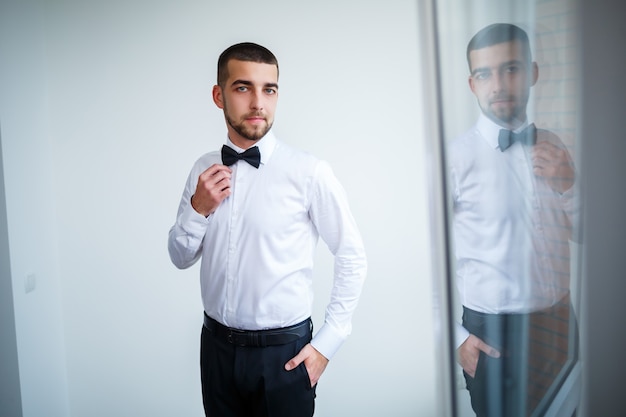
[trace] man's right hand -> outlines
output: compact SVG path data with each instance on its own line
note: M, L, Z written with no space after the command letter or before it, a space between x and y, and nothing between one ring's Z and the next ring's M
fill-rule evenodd
M195 193L191 199L191 206L199 213L206 217L214 212L222 201L231 194L231 186L230 181L232 172L230 168L224 165L218 164L214 164L202 173L199 177Z
M457 350L457 359L459 363L470 377L474 378L480 353L481 351L491 357L496 358L500 358L500 352L487 344L482 340L471 333L469 336Z

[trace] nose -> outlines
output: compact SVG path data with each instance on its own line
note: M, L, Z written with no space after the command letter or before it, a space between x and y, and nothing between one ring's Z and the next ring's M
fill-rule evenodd
M250 107L254 110L262 110L263 108L263 96L262 91L257 90L255 89L251 95Z
M497 93L501 92L504 88L505 79L504 78L502 74L498 71L493 74L492 79L492 85L491 85L493 93Z

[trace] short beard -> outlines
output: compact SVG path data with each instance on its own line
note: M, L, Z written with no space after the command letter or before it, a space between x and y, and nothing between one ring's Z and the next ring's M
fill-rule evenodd
M260 130L256 129L248 129L242 124L236 124L228 115L225 111L225 117L228 124L234 130L242 137L248 140L253 141L257 141L264 137L271 128L272 124L268 123L265 128Z
M513 99L517 98L518 105L509 111L503 110L499 111L491 109L491 104L490 102L486 109L482 109L484 114L496 123L502 125L513 126L524 121L526 118L526 108L528 100L528 96L521 100L517 97L509 97Z

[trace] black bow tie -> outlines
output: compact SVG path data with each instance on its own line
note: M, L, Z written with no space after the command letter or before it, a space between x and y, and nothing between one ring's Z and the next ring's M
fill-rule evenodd
M259 148L256 146L252 147L241 153L238 153L233 149L226 145L223 145L221 152L224 165L230 166L234 164L239 160L244 160L256 168L259 167L261 158Z
M515 142L517 141L525 145L534 145L536 141L536 128L534 124L531 124L525 128L525 129L518 133L513 132L509 130L505 129L500 130L498 139L498 143L501 151L503 152Z

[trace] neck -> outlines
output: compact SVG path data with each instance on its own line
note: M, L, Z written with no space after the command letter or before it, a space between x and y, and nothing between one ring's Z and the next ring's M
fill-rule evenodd
M257 144L262 138L257 140L243 139L239 138L235 138L229 134L229 138L233 144L242 149L245 150Z
M247 138L242 136L233 129L228 126L228 137L233 144L242 149L245 150L257 144L265 135L260 138L255 140Z
M507 121L495 118L492 118L488 116L492 121L500 126L505 129L514 130L515 130L521 126L526 122L526 117L525 115L521 118L515 118L511 120Z

